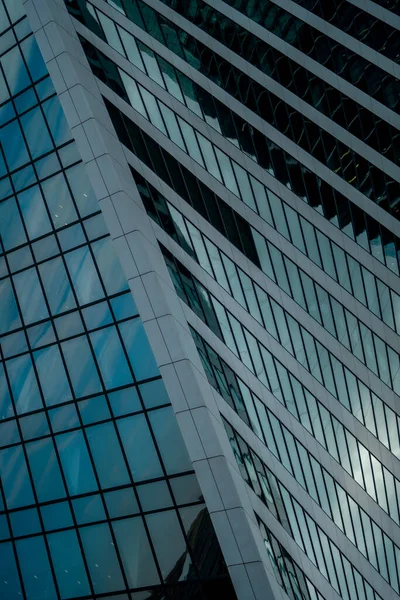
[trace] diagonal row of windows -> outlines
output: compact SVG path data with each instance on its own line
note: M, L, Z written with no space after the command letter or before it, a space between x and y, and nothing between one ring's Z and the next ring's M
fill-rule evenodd
M314 235L314 227L253 177L240 172L240 178L235 172L237 186L242 200L287 239L321 267L325 254L330 258L325 259L324 269L337 281L351 293L359 295L358 299L382 318L382 311L363 291L365 284L352 286L348 272L359 270L351 256L347 260L352 262L351 266L346 265L346 257L339 261L340 266L337 273L335 269L329 268L329 261L335 262L335 255L343 252L317 229ZM131 61L157 83L225 137L241 146L238 140L245 130L240 123L236 128L230 115L234 114L226 106L216 100L208 93L140 42L132 38L129 56ZM129 75L123 71L88 42L82 41L95 74L112 87L126 100L130 102L127 91L136 84ZM364 235L364 241L360 234L359 243L376 258L382 262L385 255L379 243L368 246L368 236ZM387 255L386 266L398 273L397 260L391 251L391 261ZM374 230L373 220L369 216L370 230ZM310 235L314 241L310 244L304 244ZM387 317L390 326L392 321L394 317ZM322 240L319 245L315 235ZM356 272L355 277L364 277ZM371 275L365 274L366 280ZM375 229L379 226L376 222Z
M227 40L221 37L222 33L215 29L212 34L242 57L247 56L257 68L315 108L385 155L390 140L398 138L397 131L371 111L356 103L354 99L347 96L272 46L246 32L243 43L239 35ZM226 89L236 98L240 90L234 90L234 82L241 81L235 86L240 88L243 75L246 83L249 79L243 72L238 78L232 75L239 71L223 59L211 48L198 41L194 36L180 28L140 0L133 0L127 10L121 7L121 12L137 25L194 67L206 73L208 77ZM86 2L87 10L83 9L72 14L80 19L97 34L102 34L90 16L95 14L91 3ZM229 31L237 31L239 26L208 5L206 10L215 16L218 23L218 16L222 17L223 22L230 25ZM211 33L206 25L202 27L206 33ZM117 7L115 0L112 0L112 6Z
M142 87L142 92L146 93L138 110L160 130L170 138L180 135L180 147L205 169L213 175L231 191L236 195L240 195L234 174L236 172L238 181L249 184L246 171L237 163L232 160L165 105L157 100ZM348 324L350 335L348 345L360 360L364 363L395 391L400 390L400 380L397 384L396 377L397 373L395 353L364 325L359 323L360 329L354 327L354 323ZM134 89L133 93L137 94L142 86L131 80ZM364 358L359 351L363 344L369 348ZM338 339L345 340L345 334L339 333ZM168 115L167 121L162 120L162 114ZM343 333L347 329L343 319ZM164 127L163 122L167 123L168 130ZM386 358L385 346L389 356ZM153 112L150 108L153 101ZM378 346L377 351L373 346Z
M110 102L106 98L104 101L120 141L160 178L191 205L237 248L256 265L260 267L260 264L249 223L226 203L222 201L209 187L202 182L188 169L167 152L148 135L129 119Z
M353 565L344 555L309 514L288 491L271 471L266 467L255 453L233 429L225 419L224 423L241 475L310 560L320 571L343 600L379 600L380 597Z
M362 509L336 480L309 454L305 448L280 422L270 411L266 411L265 429L269 429L267 447L337 526L397 593L399 593L398 564L400 560L400 549L388 535L384 533L377 523Z
M265 330L317 380L333 397L338 398L346 387L346 379L350 370L329 351L295 319L258 285L253 294L256 308L262 316ZM254 346L258 347L258 342L220 302L167 250L163 248L163 252L172 278L179 294L201 319L209 325L212 330L254 372L259 376L259 351L254 349L254 357L250 358ZM248 279L248 283L252 286L252 280Z
M177 144L190 156L231 191L247 203L257 196L260 203L263 195L263 218L272 225L279 224L277 229L286 233L285 237L296 240L296 247L300 247L306 255L311 255L319 266L323 268L337 280L341 280L343 286L352 294L357 289L357 295L365 305L375 307L374 313L384 314L393 329L395 328L394 313L389 296L389 289L380 281L379 291L382 298L380 303L377 297L376 282L371 273L365 268L360 268L357 262L350 258L335 244L331 244L326 236L320 234L318 243L314 229L307 220L298 217L297 213L281 201L237 163L232 160L187 123L133 80L129 79L131 102L135 94L135 108L154 125ZM352 268L355 285L351 285L351 277L346 278ZM335 266L334 257L340 266L345 266L345 270ZM386 379L384 366L379 370ZM379 369L372 367L377 374ZM125 123L130 122L125 117ZM367 284L372 282L372 288ZM375 295L377 302L373 302ZM150 109L153 101L153 110ZM369 288L367 293L365 287Z
M397 263L388 245L386 253L381 246L381 226L328 185L275 145L254 128L249 128L247 123L221 102L187 78L121 28L114 25L112 21L108 20L116 36L118 31L125 32L118 40L117 50L126 56L140 69L210 125L293 191L303 200L318 209L315 203L315 193L321 194L320 205L323 213L350 236L380 260L396 271ZM177 123L175 123L170 110L165 108L163 104L153 98L148 105L149 92L141 86L137 86L135 81L89 43L82 39L82 43L94 73L112 88L141 114L185 151L191 151L191 144L187 150ZM266 219L263 198L256 199L260 194L259 190L254 190L248 181L248 173L232 173L232 177L236 177L235 188L231 190L253 209ZM206 142L200 142L200 148L193 157L199 163L199 156L207 150ZM221 180L220 174L210 159L211 174ZM300 140L309 140L311 133L301 135ZM287 124L289 118L283 117L281 122ZM350 152L343 150L342 155L348 157ZM272 159L265 162L267 154ZM252 98L251 94L246 94L246 98ZM356 161L360 167L360 156ZM277 156L282 152L281 161ZM269 145L271 150L264 152ZM200 164L204 165L204 160L200 160ZM374 192L374 198L380 195ZM335 213L341 216L335 219ZM298 175L296 166L300 168ZM285 168L290 169L284 174ZM259 187L264 187L257 181ZM347 204L347 210L343 210Z
M271 452L347 537L393 587L399 593L399 582L396 575L398 571L396 564L396 555L400 561L400 550L369 516L346 492L338 483L275 416L268 408L260 406L263 418L262 423L262 441ZM383 545L386 549L387 561L380 561L379 550ZM385 502L397 504L396 496L387 498Z
M227 0L227 4L235 4L235 8L270 32L302 52L354 86L394 110L399 112L399 98L400 82L392 75L326 35L287 11L270 0L263 0L262 9L256 12L252 11L252 4L244 2L238 4L236 0ZM268 52L269 45L264 41L202 0L190 0L186 5L182 15L194 24L240 55L250 57L248 61L257 64L263 52ZM171 8L174 0L160 0Z
M388 512L395 522L399 522L399 505L396 499L400 497L400 483L396 480L392 480L386 468L375 470L376 459L370 455L370 461L367 457L368 452L356 439L330 412L310 394L300 387L296 379L290 374L286 382L280 369L280 385L286 396L275 396L305 428L345 469L364 489L366 480L371 477L370 482L375 486L375 490L388 508ZM267 418L268 409L260 399L234 372L192 327L191 331L209 382L266 446L276 444ZM392 499L391 503L387 504L388 497ZM338 441L335 446L335 436ZM383 480L385 485L381 486Z
M395 207L397 198L395 181L327 132L323 131L310 120L305 120L303 115L269 92L269 98L263 98L263 105L266 109L268 99L271 111L265 111L262 117L335 173L357 188L371 199L383 206ZM307 189L296 182L295 171L301 172L304 168L297 158L278 147L257 129L248 126L247 122L232 111L224 103L211 98L211 102L200 87L200 96L204 95L203 102L214 106L214 114L220 113L219 120L225 123L225 129L235 143L256 162L279 180L286 185L293 179L290 186L299 196L303 196ZM113 43L114 48L133 62L144 71L144 64L141 58L135 38L126 33L124 47L119 40L118 29L111 19L98 12L105 33L104 37ZM116 85L119 94L125 87L131 103L134 107L137 94L134 89L130 94L131 78L114 66L117 80ZM91 44L83 43L86 54L92 57L91 62L95 71L99 73L99 55ZM279 152L288 165L286 174L283 167L276 164ZM160 83L160 73L154 72L157 66L147 58L147 62L153 69L153 76ZM320 178L310 174L320 183ZM189 107L193 110L195 102ZM124 83L118 81L122 77Z
M293 559L285 548L265 525L258 519L261 532L275 578L291 600L325 600L324 598Z
M108 109L121 141L130 149L136 152L139 156L146 164L150 164L155 171L159 174L161 166L164 171L160 173L162 177L168 184L170 180L170 175L165 173L165 166L160 165L168 154L163 152L158 145L151 141L148 136L140 132L140 130L132 121L128 119L117 109L108 102L106 102ZM388 352L388 359L384 356L378 355L381 362L379 372L384 373L388 364L390 375L390 383L395 391L400 383L398 360L394 351L387 346ZM324 374L325 384L328 389L335 389L334 378L329 365L329 360L328 355L322 357L323 368L321 372L319 365L319 359L312 361L312 369L316 369L317 376L322 380L322 373L327 367L328 371ZM363 335L366 336L372 335L369 329L363 327ZM174 166L174 177L181 176ZM317 357L316 351L312 350L309 355ZM186 183L181 180L179 184L185 189ZM196 197L192 195L191 204L197 201ZM259 259L256 250L257 262L253 261L259 267ZM252 243L252 250L255 250L254 241ZM228 239L232 239L232 233L229 234ZM228 230L226 224L222 229ZM154 169L154 163L159 168ZM149 145L152 150L149 154ZM187 174L187 170L185 170L185 179ZM181 188L178 193L182 195ZM173 161L168 161L171 166ZM183 197L187 197L186 191ZM247 231L250 227L247 223ZM217 227L220 231L222 227ZM249 258L249 254L245 252ZM336 396L338 392L334 392Z
M339 0L332 0L328 3L322 3L318 0L293 0L298 4L311 11L346 33L396 62L400 62L400 41L398 32L395 28L364 10L347 1ZM239 3L231 0L224 0L229 4L235 6ZM262 17L262 9L259 7L260 17L253 19L259 22Z
M210 328L279 401L287 407L298 402L300 407L309 402L312 407L311 414L318 413L320 404L297 379L293 377L287 368L279 361L228 311L202 286L186 271L179 273L176 268L167 257L167 265L178 294L181 298ZM370 463L370 454L363 445L358 456L356 438L352 435L348 438L351 442L348 448L344 439L347 429L332 422L330 413L323 408L326 419L322 419L323 427L328 433L325 445L330 453L343 467L392 518L398 519L398 507L386 497L388 488L390 498L397 496L396 487L397 481L381 462L375 458ZM352 384L356 387L362 383L337 361L335 375L341 375L343 389ZM386 479L389 483L386 489ZM324 437L320 435L316 439Z
M320 180L319 185L314 185L311 174L303 168L304 183L299 187L300 197L307 202L307 194L311 199L310 205L320 212L333 224L394 271L398 273L397 250L399 245L394 235L324 182ZM199 43L189 35L176 27L173 23L166 21L166 29L175 31L175 36L168 36L159 40L196 68L201 68L202 72L210 70L210 78L220 85L228 85L228 90L235 98L241 89L243 79L248 75L241 73L239 86L235 76L227 76L226 67L219 69L216 62L211 69L210 60L189 60ZM365 141L373 140L376 133L389 125L383 121L377 122L374 113L361 109L369 114L364 117L363 124L359 123L361 116L355 116L360 108L348 98L342 98L335 109L332 118L337 118L342 114L344 118L338 122L355 135L360 136L360 130L370 130ZM137 54L136 46L139 50L145 46L135 44L133 36L117 25L122 37L118 39L118 52L124 48L123 43L127 45L127 56L136 66L141 64ZM160 69L166 65L165 61L161 60L149 49L147 60L143 57L143 62L149 74L155 70L157 75L156 60ZM383 153L397 147L398 131L394 129L376 149ZM118 83L119 75L113 67L111 61L107 61L105 69L110 80L110 84L119 94L121 90ZM245 89L238 99L246 105L253 97L255 93L250 90ZM101 36L103 31L94 28L94 20L86 19L85 24ZM164 75L166 88L172 94L175 86L166 86L172 72L167 70L168 75ZM319 88L323 85L322 80L310 96L309 102L317 97ZM104 66L95 65L91 62L97 76L101 76ZM294 173L291 188L295 190L300 181ZM323 103L319 97L315 108L322 110ZM215 126L215 115L206 121ZM190 49L186 50L184 44L191 38ZM194 104L189 100L190 109L198 113ZM210 48L204 46L203 52L214 54ZM248 107L258 112L257 108L253 103ZM158 78L157 82L162 86L162 78ZM330 86L329 91L339 93ZM353 114L349 122L345 118ZM288 119L284 118L284 124L287 125ZM157 27L154 33L162 31ZM230 64L229 69L236 69ZM274 66L280 62L273 61ZM142 23L135 20L136 25ZM224 60L219 57L219 62Z
M194 203L200 213L210 220L209 213L206 207L210 210L215 201L212 195L206 205L204 201L206 191L200 186L196 188L193 176L178 163L173 163L172 157L162 150L144 133L130 121L123 117L117 109L110 104L106 103L121 140L129 148L136 151L140 158L158 174L168 185L172 185L175 190L192 204ZM248 257L252 257L254 251L251 247L239 245L234 232L236 226L224 227L221 223L236 223L224 213L228 217L221 222L222 217L213 209L215 215L220 221L215 225L221 231ZM350 389L357 389L357 382L353 386L353 381L349 381ZM247 233L245 241L250 241ZM126 126L127 121L129 126L129 134Z
M265 321L266 313L262 305L265 301L265 292L224 253L196 227L170 204L136 172L135 179L148 213L163 229L227 291L234 297L237 302L269 331L273 321L272 312L268 312L271 319L269 326ZM399 435L396 428L397 415L360 381L361 393L354 387L349 395L342 392L337 399L374 435L397 456L400 456ZM271 270L267 273L275 283L294 273L293 269L286 269L285 261L275 263L275 269L271 266ZM332 311L329 315L332 322L338 316ZM274 253L269 256L273 257L279 252L273 245ZM305 289L299 278L298 283L300 289ZM304 281L308 281L308 275L303 273ZM268 247L270 243L266 240L262 240ZM310 288L308 288L307 298L309 299ZM315 300L314 307L319 305ZM313 310L308 312L313 316ZM329 309L325 304L325 311Z
M229 186L229 190L236 194L251 208L260 214L265 221L273 227L341 285L393 329L400 331L400 324L395 322L397 294L393 294L385 284L346 253L321 232L264 186L234 161L221 152L211 155L213 145L206 146L205 138L193 129L194 136L188 140L189 131L187 122L183 129L179 129L180 117L175 116L173 122L170 120L173 114L163 103L159 102L155 105L161 109L157 117L148 119L159 128L164 115L164 123L167 127L170 139L174 132L173 141L180 135L180 147L199 163L204 167L215 176L222 182ZM126 80L130 80L130 90L134 86L137 95L140 88L145 95L141 102L141 113L148 118L145 108L145 103L149 111L149 93L126 75ZM223 158L225 167L223 180L220 171L216 171ZM194 154L191 150L195 138L200 142ZM233 169L228 174L226 165L230 162ZM160 130L166 134L165 127Z

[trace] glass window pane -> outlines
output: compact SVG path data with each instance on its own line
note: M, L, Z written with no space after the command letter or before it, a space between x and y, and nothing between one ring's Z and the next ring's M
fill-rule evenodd
M163 473L145 416L142 414L118 420L117 424L134 481L140 481L163 476Z
M134 371L135 377L139 380L155 377L159 375L159 371L144 328L139 318L120 323L119 327L130 361Z
M84 595L90 595L90 588L83 561L81 551L75 531L62 531L64 532L55 533L48 536L48 542L59 589L62 598L75 598Z
M80 397L95 393L102 391L101 385L91 350L86 338L81 336L65 342L62 345L62 349L76 397Z
M51 151L53 148L53 144L47 129L43 115L39 107L37 107L23 115L20 120L28 147L30 151L32 158L35 159L44 154ZM37 135L39 131L41 135Z
M46 119L49 126L56 145L58 146L65 143L71 139L71 130L66 119L58 97L56 96L43 103L42 107L45 113Z
M52 346L35 352L33 356L38 373L45 402L47 406L61 403L72 399L72 395L59 350L57 346Z
M26 87L30 85L31 81L29 77L28 72L23 61L22 55L19 47L15 47L2 57L1 62L7 82L9 86L11 95L15 95L16 94Z
M26 463L25 457L21 446L15 446L0 451L0 476L7 506L9 509L16 508L35 503Z
M19 313L10 279L0 280L0 312L1 316L0 323L0 333L2 334L21 326L21 323Z
M44 502L61 498L65 496L65 491L52 439L49 438L32 442L26 445L27 453L35 488L39 502Z
M0 238L4 248L6 251L21 244L25 244L27 240L15 199L16 198L11 198L0 203Z
M166 511L146 516L146 521L149 528L150 534L156 553L158 561L164 581L177 580L180 573L179 579L184 579L187 572L190 568L190 559L188 556L185 540L175 511ZM175 568L177 564L184 557L186 558L185 567L182 573L176 572Z
M44 76L48 75L47 69L38 45L34 35L32 35L24 40L20 45L29 70L31 76L33 81L36 81Z
M18 200L23 216L26 228L30 239L33 239L51 231L51 225L45 206L41 192L39 187L36 185L26 190L18 195Z
M69 190L66 183L63 173L59 173L43 182L42 187L48 208L55 227L63 227L77 220L78 216Z
M49 316L42 290L39 281L38 274L36 268L30 268L14 276L14 282L22 314L25 324L30 324L34 322L39 321Z
M130 479L113 423L105 423L92 427L88 427L86 431L89 444L101 486L106 488L130 483Z
M56 315L68 310L75 308L76 304L68 278L63 261L60 256L39 265L39 270L43 284L52 314Z
M83 494L97 490L97 485L90 460L85 441L81 430L67 433L61 434L56 437L56 442L69 493L73 495Z
M95 355L98 363L105 387L109 389L129 384L133 382L133 380L117 331L115 327L107 327L89 334L92 342Z
M124 291L128 289L126 278L123 272L112 241L110 237L99 240L91 245L99 271L105 287L108 294L115 294Z
M31 360L30 355L24 355L19 357L6 361L6 367L10 380L11 387L17 411L19 414L43 408L42 402Z
M27 598L31 600L57 600L57 596L44 540L42 536L38 536L16 541L16 548L18 556Z
M68 269L80 304L86 304L104 297L104 293L91 255L88 247L84 247L70 252L65 255Z
M125 588L125 586L117 558L113 541L110 532L108 524L100 524L83 528L80 531L82 541L89 569L95 592L100 594L120 590Z
M117 29L113 21L102 12L100 11L96 11L98 17L102 26L108 43L118 52L123 55L125 54L118 34Z
M5 599L18 600L22 597L22 592L20 582L16 565L13 547L11 543L2 543L0 546L0 597Z
M147 586L158 585L160 581L151 549L143 523L142 518L138 517L114 522L113 526L129 586L134 588Z
M175 416L171 407L167 407L149 413L149 418L161 455L167 473L171 474L191 470L192 465Z

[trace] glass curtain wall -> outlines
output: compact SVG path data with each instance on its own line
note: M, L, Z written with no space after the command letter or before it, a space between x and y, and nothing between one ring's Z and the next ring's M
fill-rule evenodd
M118 600L205 599L219 595L224 598L236 598L205 504L143 326L58 99L21 4L18 0L0 1L0 523L0 599L5 600L50 600L108 598Z

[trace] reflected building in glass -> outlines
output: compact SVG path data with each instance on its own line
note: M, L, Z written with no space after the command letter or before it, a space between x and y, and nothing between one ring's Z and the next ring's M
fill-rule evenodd
M400 237L399 219L400 7L397 0L259 0L0 0L0 600L384 600L400 596Z

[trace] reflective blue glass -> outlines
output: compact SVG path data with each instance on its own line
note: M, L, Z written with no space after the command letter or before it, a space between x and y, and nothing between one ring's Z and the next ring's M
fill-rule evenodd
M62 350L71 379L72 384L76 397L80 397L101 391L101 385L92 353L88 341L85 337L81 336L65 342L62 345Z
M97 488L97 484L82 431L75 431L68 433L63 433L56 437L56 443L59 454L62 467L70 495L77 495L95 491Z
M68 503L65 500L64 502L60 502L49 504L42 506L40 510L45 531L49 531L72 526L73 522L71 511Z
M32 442L26 445L28 461L31 471L38 500L42 502L58 499L65 496L65 491L52 439L49 438Z
M0 472L6 503L9 508L15 508L24 506L28 504L33 504L34 499L27 468L25 456L21 447L16 446L0 451Z
M51 571L48 557L43 537L39 536L16 541L16 548L25 588L26 596L28 600L57 600L57 595Z
M11 95L15 95L23 89L29 86L31 82L28 72L23 61L23 58L19 47L15 47L2 57L1 62L6 79Z
M61 357L59 350L56 346L52 346L38 351L34 353L34 359L40 382L45 403L48 406L64 402L71 399L71 392L64 366Z
M147 421L144 415L138 415L136 416L128 417L118 420L117 425L122 440L129 465L134 481L140 481L164 476L163 472L149 428Z
M115 327L107 327L90 334L90 337L103 380L105 386L110 389L132 383L132 378L126 358L123 351L122 345Z
M11 600L20 600L22 595L20 582L15 559L13 547L11 543L12 542L0 543L0 591L1 597Z
M17 204L14 198L11 198L0 203L0 235L4 250L8 250L25 242L26 242L26 237L20 216L18 211Z
M159 375L159 371L149 344L143 325L138 318L132 321L121 323L119 327L130 361L134 371L135 377L139 380L155 377Z
M30 111L21 117L21 124L30 153L33 159L34 159L52 150L53 146L50 136L47 130L45 121L40 108L35 108ZM38 135L38 131L41 131L40 135Z
M99 479L101 487L108 488L115 486L129 484L130 480L121 450L114 425L110 423L102 424L87 428L87 437Z
M89 569L95 592L100 594L120 590L124 588L124 583L115 550L115 546L111 536L108 524L100 524L80 529L81 536L83 545L88 562Z
M0 280L0 309L2 317L0 320L0 333L3 334L20 326L21 324L19 313L12 287L9 279Z
M47 233L51 230L51 226L44 203L42 195L38 186L34 186L20 193L18 197L18 202L21 209L27 231L31 240Z
M6 361L6 368L10 381L11 389L14 397L17 414L22 414L30 411L39 409L43 406L33 367L32 361L29 355L24 355Z
M10 514L10 518L11 526L14 536L24 536L41 532L41 525L37 508L21 510Z
M106 515L102 501L100 496L97 494L75 499L72 501L73 511L78 525L81 525L106 520Z
M204 507L199 492L195 498L186 490L194 485L185 478L188 470L195 477L149 342L101 212L99 204L58 99L20 1L0 1L0 181L0 600L63 600L98 597L123 600L170 593L167 570L187 552L187 545L169 487L169 473L182 503L193 502ZM145 517L149 511L160 513L156 528L165 533L172 521L178 525L173 537L181 540L167 566L164 544L159 540L160 557L154 552L156 531L151 534ZM231 586L214 531L200 523L195 532L199 539L206 537L212 553L223 567L224 584ZM178 592L191 593L184 580ZM20 20L9 30L9 17ZM139 493L137 485L151 480ZM136 588L153 588L148 592L135 592ZM196 569L191 577L200 579ZM165 515L165 507L175 514Z
M88 247L84 247L73 251L65 255L68 268L79 303L84 304L97 300L103 297L104 295L94 263Z
M48 536L48 541L51 555L60 592L61 598L74 598L85 595L90 594L90 588L77 537L75 531L67 531L55 533Z
M0 141L4 149L5 159L9 170L12 171L20 167L29 161L29 157L22 134L21 128L17 121L13 121L6 125L0 130Z
M137 516L136 518L120 520L113 523L113 527L121 554L122 560L128 581L129 586L133 588L151 586L159 584L160 580L142 518Z

